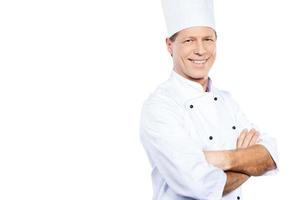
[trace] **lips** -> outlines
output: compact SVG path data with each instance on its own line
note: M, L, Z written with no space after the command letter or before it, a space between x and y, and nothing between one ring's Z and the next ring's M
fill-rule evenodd
M206 63L208 59L187 59L190 61L195 64L199 65L204 64Z

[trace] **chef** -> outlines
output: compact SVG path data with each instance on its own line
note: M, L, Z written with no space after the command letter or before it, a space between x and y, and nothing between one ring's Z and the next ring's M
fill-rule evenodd
M252 176L258 176L272 174L277 171L278 160L275 140L249 122L237 104L229 93L214 87L209 76L209 72L214 63L216 56L216 44L217 38L213 10L213 0L161 0L169 36L165 39L167 48L173 60L173 67L169 79L158 86L156 90L148 97L143 106L141 116L140 133L141 141L149 158L152 168L153 200L236 200L243 199L240 186Z

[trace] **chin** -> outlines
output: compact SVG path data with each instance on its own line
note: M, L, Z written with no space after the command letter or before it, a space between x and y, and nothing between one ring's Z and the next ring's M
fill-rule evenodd
M193 70L192 73L187 74L190 75L188 76L194 79L203 79L208 77L208 73L204 72L202 71L204 70L198 71L200 70Z
M190 74L192 75L188 75L189 79L194 80L201 80L207 78L207 75L203 74Z

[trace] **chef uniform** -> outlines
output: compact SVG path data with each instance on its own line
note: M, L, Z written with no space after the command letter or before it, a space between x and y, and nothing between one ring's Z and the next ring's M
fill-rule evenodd
M172 70L171 74L168 80L158 86L157 88L144 103L141 115L140 134L142 143L146 151L152 167L153 200L229 200L242 199L241 191L240 187L226 195L222 197L223 192L226 181L226 175L224 171L208 163L205 158L203 151L216 150L225 150L236 149L236 141L241 131L246 128L257 128L247 120L244 114L228 92L220 90L214 87L211 80L209 78L207 91L198 83L187 79ZM163 7L169 33L170 36L183 29L194 26L206 26L214 28L213 11L213 7L212 0L162 0ZM276 164L278 160L275 140L260 130L260 138L259 143L266 147ZM266 173L266 174L275 173L277 169Z

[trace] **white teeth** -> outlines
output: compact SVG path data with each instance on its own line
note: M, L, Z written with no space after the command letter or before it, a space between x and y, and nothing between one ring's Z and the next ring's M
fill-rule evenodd
M203 64L207 61L205 60L191 60L193 63L198 64Z

